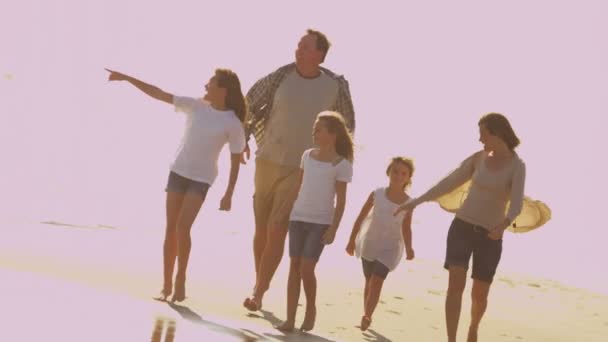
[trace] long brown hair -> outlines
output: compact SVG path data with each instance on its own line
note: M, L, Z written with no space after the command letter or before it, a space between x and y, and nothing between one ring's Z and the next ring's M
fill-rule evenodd
M512 151L520 144L520 140L515 133L508 120L505 116L499 113L488 113L479 120L478 125L484 125L487 130L493 135L498 136L508 147Z
M353 163L354 155L354 145L352 137L348 131L345 120L340 113L333 111L324 111L318 114L317 119L322 120L326 125L328 132L336 136L335 148L337 153L349 161Z
M239 78L234 72L229 69L216 69L215 74L218 86L226 89L227 90L225 102L226 107L234 111L236 115L241 122L245 122L247 116L248 108L247 102L242 92Z

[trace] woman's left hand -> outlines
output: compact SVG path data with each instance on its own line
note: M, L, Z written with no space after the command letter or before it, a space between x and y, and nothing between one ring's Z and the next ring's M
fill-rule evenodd
M488 237L493 240L499 240L503 238L504 232L510 224L509 222L502 222L502 223L495 227L489 232Z
M222 211L230 211L231 209L231 196L225 195L224 196L220 202L220 206L219 210Z

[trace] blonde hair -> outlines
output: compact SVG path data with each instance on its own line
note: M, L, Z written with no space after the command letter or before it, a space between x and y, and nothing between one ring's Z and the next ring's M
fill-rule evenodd
M336 136L335 148L337 153L352 163L354 159L354 145L352 137L347 128L345 120L340 113L333 111L324 111L318 114L317 118L320 122L322 120L326 125L328 132Z
M412 159L400 156L397 156L392 158L386 170L386 175L390 177L390 172L393 166L396 164L400 163L404 165L409 169L410 173L410 181L406 184L404 185L403 189L405 189L411 185L411 178L413 177L414 171L415 170L414 163Z

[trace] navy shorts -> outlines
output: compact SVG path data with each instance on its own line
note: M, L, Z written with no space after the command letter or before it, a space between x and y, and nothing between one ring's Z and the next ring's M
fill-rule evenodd
M176 173L171 171L168 178L168 182L165 190L166 192L187 193L194 193L202 195L203 199L205 198L207 193L210 186L209 184L192 180L188 178L182 176Z
M389 268L380 262L376 260L375 261L371 261L361 258L364 275L366 279L370 279L372 275L376 275L378 277L385 280L389 272Z
M297 221L289 221L289 253L291 258L306 258L318 262L325 245L322 242L323 235L328 229L329 225L312 223Z
M451 266L459 266L468 270L469 263L472 255L473 263L472 278L482 281L490 283L492 282L501 257L502 249L502 239L498 240L493 240L488 237L489 231L483 227L472 224L455 217L449 229L447 240L446 256L444 266L447 270Z

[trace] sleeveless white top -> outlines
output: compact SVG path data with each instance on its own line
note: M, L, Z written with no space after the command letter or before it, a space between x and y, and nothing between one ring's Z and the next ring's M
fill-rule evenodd
M386 193L386 188L380 188L374 191L374 205L372 210L363 223L355 241L355 256L371 261L379 261L391 271L397 267L403 256L404 250L404 242L402 234L402 223L405 216L405 212L401 212L396 216L392 215L399 205L394 203L387 198Z

